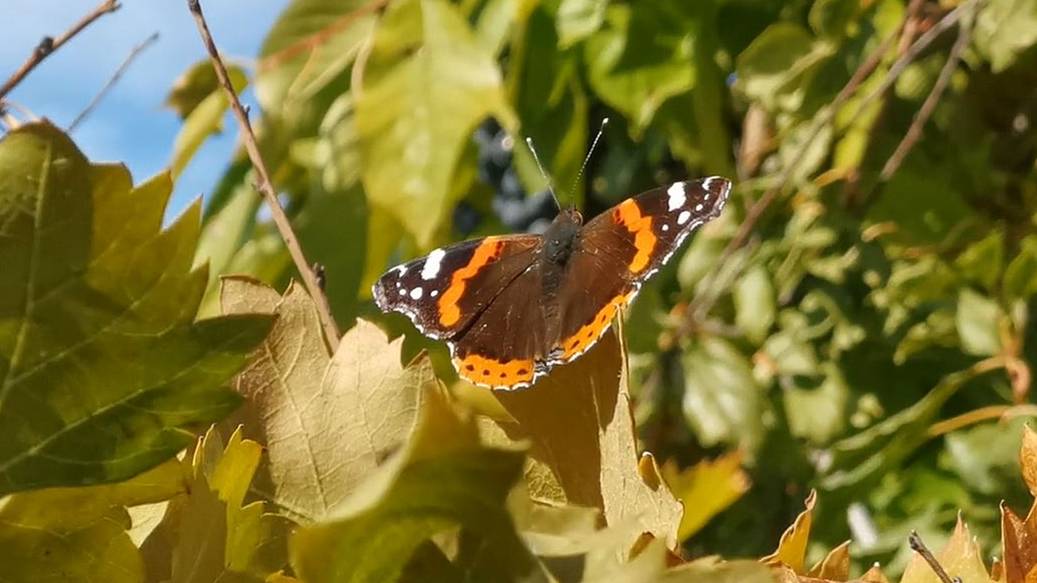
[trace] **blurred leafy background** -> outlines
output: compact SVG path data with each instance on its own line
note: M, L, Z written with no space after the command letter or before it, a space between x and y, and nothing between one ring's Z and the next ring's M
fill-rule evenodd
M327 268L329 295L341 324L363 313L407 334L407 348L436 350L440 374L448 375L441 348L423 341L402 319L379 317L369 301L369 284L389 265L466 237L541 227L555 212L521 139L532 137L562 197L595 214L631 194L680 178L719 174L736 178L735 201L638 298L627 327L639 429L644 448L679 468L737 449L753 485L736 504L687 543L691 552L757 556L771 547L811 487L821 491L814 541L826 549L852 537L861 563L906 559L903 537L911 527L927 534L949 531L960 508L982 540L996 541L997 500L1019 503L1025 490L1017 480L1018 424L1030 415L1031 309L1037 288L1037 185L1034 179L1037 3L874 0L769 1L439 0L328 2L296 0L271 29L251 78L259 97L262 146L309 255ZM282 286L293 274L286 253L261 213L244 154L236 156L207 207L201 256L211 258L214 273L245 272ZM215 87L198 71L183 79L174 95L188 132L212 132L216 125L195 108ZM612 119L583 179L570 191L590 142L604 117ZM921 123L913 142L901 145L916 119Z
M235 82L255 90L260 109L252 112L264 156L309 259L325 266L329 299L343 330L362 315L405 337L404 361L427 347L442 378L452 378L444 347L426 341L402 318L379 315L370 300L370 284L390 265L466 237L542 228L556 210L521 139L532 136L562 199L593 215L634 193L686 177L720 174L736 180L734 199L721 219L706 228L646 287L627 317L626 331L639 437L670 474L725 454L744 466L750 485L738 500L684 543L690 555L759 556L769 551L812 487L820 492L812 539L817 557L850 537L860 566L879 560L897 570L908 559L903 537L911 528L940 539L961 511L990 554L997 537L999 500L1021 509L1027 492L1018 478L1019 425L1037 412L1030 394L1034 297L1037 292L1037 133L1031 120L1037 110L1037 0L651 0L292 0L270 30L254 66L234 69ZM203 315L218 313L218 274L247 273L281 289L297 274L255 191L250 161L238 150L207 200L196 261L211 264ZM172 162L175 175L220 127L227 104L206 60L182 74L166 101L184 120ZM578 170L601 121L611 120L582 178Z

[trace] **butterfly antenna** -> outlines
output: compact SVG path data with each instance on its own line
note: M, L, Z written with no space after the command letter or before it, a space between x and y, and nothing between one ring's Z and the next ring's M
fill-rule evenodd
M538 155L533 143L532 138L528 137L526 139L526 143L531 153L542 176L547 184L549 190L556 205L560 209L562 208L556 194L551 180L544 168Z
M570 194L574 191L576 186L583 176L595 150L609 122L609 118L607 117L602 120L599 129L592 143L577 175L570 188Z

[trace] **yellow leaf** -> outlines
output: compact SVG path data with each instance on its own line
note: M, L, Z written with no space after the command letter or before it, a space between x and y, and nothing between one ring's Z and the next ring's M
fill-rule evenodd
M812 490L805 501L805 510L799 514L794 523L782 534L777 550L773 553L760 560L768 565L783 564L789 567L797 574L805 574L804 567L805 557L812 521L812 514L816 501L816 491Z
M959 515L955 530L950 539L936 558L951 578L960 577L963 583L989 583L991 579L983 563L978 545ZM918 553L914 553L912 559L904 573L900 583L940 583L939 579L925 560Z
M742 454L738 450L711 460L703 460L681 472L673 463L664 464L662 471L665 481L674 493L684 504L684 513L678 533L678 538L682 541L686 540L701 529L714 516L728 507L741 497L750 487L749 477L741 468Z
M849 578L850 562L850 558L849 551L850 541L846 541L831 551L809 571L808 576L831 581L845 581Z
M861 581L865 583L889 583L889 581L882 571L878 563L874 563L869 570L862 575Z

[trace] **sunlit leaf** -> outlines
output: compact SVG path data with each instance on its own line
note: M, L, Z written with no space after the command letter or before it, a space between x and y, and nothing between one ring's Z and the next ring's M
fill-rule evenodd
M512 440L529 440L532 444L530 455L539 463L549 468L568 503L600 508L608 525L637 524L630 542L644 531L652 533L670 548L676 545L682 507L656 472L654 462L639 455L630 407L623 353L614 331L610 330L590 351L569 365L559 367L529 390L496 393L498 400L517 423L500 423ZM531 481L533 497L550 497Z
M513 127L512 116L504 99L500 74L491 54L479 45L468 25L453 5L443 0L406 0L389 6L376 34L361 93L357 96L355 121L364 161L363 182L372 203L397 217L422 247L428 247L436 230L449 215L451 179L459 157L476 124L487 115L494 114Z
M965 288L959 295L956 320L958 332L963 350L971 355L986 356L998 353L1001 349L1000 329L1002 313L995 301Z
M981 552L976 541L969 532L968 528L959 516L957 524L951 538L940 552L935 557L950 577L959 577L963 583L987 583L991 581L982 559ZM940 579L920 555L915 552L912 559L905 571L900 583L939 583Z
M222 86L214 86L211 92L191 107L190 112L184 119L182 126L173 144L170 171L174 179L179 176L206 140L223 129L223 121L230 104ZM243 70L238 67L232 67L227 70L234 91L239 93L248 85L248 80ZM175 99L172 93L169 99Z
M798 515L794 523L786 529L782 535L777 548L775 552L761 559L763 563L776 565L781 564L788 567L798 574L806 574L805 563L807 545L809 540L813 517L813 511L816 501L816 492L812 491L805 501L805 510Z
M123 480L168 459L193 440L186 427L221 418L236 407L240 399L233 391L220 388L244 363L247 355L264 337L270 326L269 316L245 316L193 321L207 278L205 269L191 269L199 226L198 205L193 205L168 229L160 231L163 209L172 185L164 174L134 189L124 167L90 165L69 139L46 123L25 126L8 134L0 144L0 255L0 397L0 492L60 485L80 485Z
M678 532L678 538L683 541L691 537L703 527L713 517L737 501L750 487L749 477L741 468L742 457L737 451L711 460L704 460L683 470L678 470L675 465L668 463L663 466L662 472L666 482L674 493L684 503L684 512Z
M432 535L460 526L481 538L482 552L496 560L497 573L504 578L531 575L536 567L518 537L505 507L505 498L521 473L523 456L520 452L482 447L475 424L453 411L439 388L426 388L422 395L422 408L417 426L408 446L375 471L323 522L297 530L291 541L292 566L305 581L396 581L411 554Z
M306 522L322 520L369 476L406 438L414 422L420 390L435 382L430 363L424 358L406 368L400 365L401 338L391 343L372 323L361 320L340 339L340 349L332 356L325 343L315 305L302 288L293 283L281 298L274 290L244 278L224 279L221 297L225 313L264 313L278 316L271 334L257 351L247 371L239 375L236 387L247 399L241 415L247 433L253 433L267 447L266 468L254 487L280 508Z

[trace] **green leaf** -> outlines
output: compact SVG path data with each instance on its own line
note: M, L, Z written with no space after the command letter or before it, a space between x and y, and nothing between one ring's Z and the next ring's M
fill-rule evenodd
M1004 263L1004 234L999 230L995 230L991 234L966 248L956 259L954 263L964 277L973 282L980 284L988 291L992 291L1000 279Z
M629 120L633 134L639 135L651 122L657 110L667 99L691 89L695 85L694 50L694 34L697 24L687 13L682 0L667 0L641 4L637 8L624 4L612 4L606 11L606 25L586 41L584 57L588 63L588 79L592 88L604 101L624 114Z
M211 92L197 103L186 117L173 145L173 155L170 164L170 171L174 179L178 177L205 141L211 136L222 131L224 114L228 111L229 104L225 91L221 86L216 86ZM233 66L227 70L235 93L239 93L248 85L248 80L244 72L238 67Z
M776 301L774 288L770 280L770 273L762 266L758 265L747 271L735 285L733 296L736 311L735 322L751 341L758 343L764 340L774 322L776 311Z
M396 216L422 249L429 246L437 229L448 219L453 201L449 195L455 167L477 123L490 113L500 117L506 127L514 127L513 116L505 102L500 75L492 54L479 45L467 23L454 6L444 0L406 0L390 5L377 32L365 75L362 93L357 97L355 121L364 162L363 181L371 203Z
M266 111L280 113L287 107L303 103L336 79L353 63L364 44L370 42L378 20L376 4L365 0L348 0L341 2L327 2L323 0L293 0L284 10L268 33L260 50L260 60L256 82L257 97Z
M733 150L731 132L726 122L730 91L727 85L726 74L718 64L718 54L721 50L715 25L719 17L710 3L703 3L695 8L702 13L699 17L701 24L695 34L693 51L695 74L694 88L688 93L673 98L664 103L656 115L657 122L667 135L671 150L689 167L701 165L703 173L732 176L736 173L732 157Z
M846 34L848 25L857 17L862 4L857 0L819 0L811 6L808 19L812 29L819 35L825 37L841 37Z
M326 519L334 507L354 491L406 438L414 423L421 388L435 385L431 364L426 357L406 367L399 365L402 337L391 343L373 324L362 320L342 337L339 350L332 357L325 344L315 305L303 289L293 283L282 298L270 288L244 278L226 278L220 293L225 314L260 313L278 316L268 341L259 348L246 372L238 376L237 388L248 400L241 414L247 432L255 432L267 445L266 464L254 488L283 511L305 523Z
M510 48L507 81L508 92L522 124L522 132L535 138L537 150L550 175L558 185L573 185L571 200L563 200L564 204L582 205L583 185L576 182L587 149L588 117L588 98L577 67L578 60L570 53L556 50L559 40L555 21L545 7L541 6L531 12ZM515 168L529 191L546 188L537 166L526 148L513 149Z
M959 293L956 321L962 348L966 353L979 356L989 356L1001 352L1000 326L1003 314L1000 308L996 302L969 289L964 289Z
M521 452L487 448L482 445L474 423L453 411L439 388L426 388L422 395L422 405L417 427L407 448L395 455L365 480L359 489L349 496L326 522L298 529L290 541L293 568L302 579L315 583L326 582L396 581L415 550L433 535L459 526L479 539L480 550L497 560L496 573L503 580L529 576L535 568L531 557L519 539L504 504L508 493L521 475L523 456Z
M109 485L74 488L54 488L16 494L0 500L0 560L4 563L4 581L102 581L125 582L143 580L143 565L138 551L125 530L130 524L124 507L164 500L184 491L186 486L179 462L172 460L128 481Z
M850 390L842 373L834 363L826 363L822 366L823 380L815 387L788 386L782 393L790 433L795 437L809 440L813 444L822 445L843 434L847 426L849 403L851 395Z
M1037 236L1031 235L1021 239L1019 252L1011 261L1005 270L1002 286L1003 295L1007 300L1027 299L1037 293Z
M173 456L192 441L185 427L222 418L240 403L235 392L220 388L244 363L246 355L263 339L271 324L268 316L249 316L193 321L207 278L205 269L191 269L199 227L199 205L194 204L165 231L159 230L172 183L164 174L134 190L128 172L121 166L90 165L66 136L48 123L25 125L0 140L0 265L0 402L0 493L47 486L92 484L126 479Z
M604 21L608 0L561 0L556 18L560 48L566 48L584 39L599 29Z
M991 0L984 3L976 21L974 36L977 48L988 58L995 73L1001 72L1013 65L1019 57L1030 50L1037 42L1037 4L1032 0Z
M762 411L761 392L753 378L751 367L747 359L730 344L718 338L704 338L685 352L682 359L685 381L683 408L685 417L702 444L708 447L723 443L739 446L751 453L760 445L763 429L761 419Z
M947 375L921 399L909 407L854 435L838 441L827 450L819 484L822 489L829 491L852 492L855 488L870 487L883 475L887 473L905 460L930 438L927 431L943 405L967 382L990 369L986 366L974 366Z
M737 87L751 100L760 102L769 110L797 110L802 102L808 79L832 53L832 49L824 43L816 43L808 31L796 24L789 22L779 22L768 27L738 56L736 69L738 77Z
M174 110L182 120L186 119L202 101L214 92L222 91L212 63L208 58L195 63L175 81L166 98L164 105ZM228 72L233 79L245 79L244 71L232 64L228 68Z

